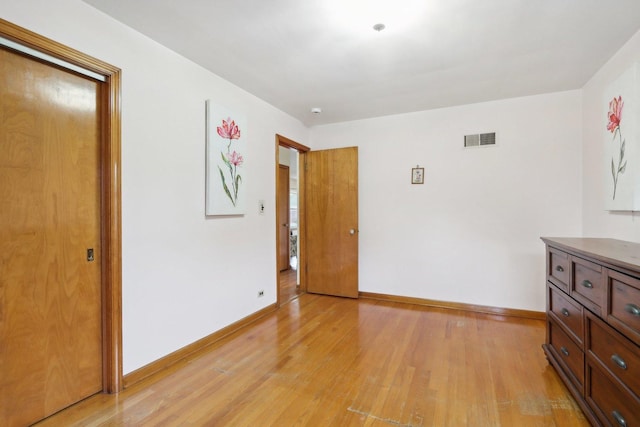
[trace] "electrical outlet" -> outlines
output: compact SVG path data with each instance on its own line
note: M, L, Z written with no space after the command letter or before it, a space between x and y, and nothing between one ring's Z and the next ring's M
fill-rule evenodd
M265 211L265 204L264 200L259 200L259 214L264 215Z
M260 290L259 289L258 294L259 299L260 297L264 297L264 290Z

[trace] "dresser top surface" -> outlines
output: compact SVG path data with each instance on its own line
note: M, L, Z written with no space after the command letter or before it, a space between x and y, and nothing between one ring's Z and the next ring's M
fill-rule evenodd
M577 238L555 237L542 237L541 239L549 246L577 253L581 253L588 256L609 264L618 265L633 270L640 271L640 243L604 238Z

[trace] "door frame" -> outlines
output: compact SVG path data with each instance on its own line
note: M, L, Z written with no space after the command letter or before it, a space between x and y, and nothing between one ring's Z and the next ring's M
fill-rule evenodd
M306 293L306 270L303 266L303 261L306 260L306 237L304 232L305 228L305 212L304 169L305 154L310 150L310 148L276 133L275 140L275 162L276 192L274 200L274 206L276 206L276 268L277 290L277 307L281 306L280 295L280 272L277 258L279 249L280 226L281 222L280 215L277 206L279 182L279 172L280 160L279 151L280 147L296 150L299 154L298 169L298 263L298 267L300 275L300 290Z
M101 123L100 135L101 203L100 213L101 217L102 271L101 276L102 298L102 385L104 393L117 393L123 389L122 346L122 323L121 214L121 70L118 68L9 22L0 18L0 36L27 47L96 73L104 77L106 82L100 84L100 98L99 111Z
M290 269L290 260L291 256L290 245L290 237L287 238L287 268L281 268L282 247L280 245L283 243L281 239L282 237L282 231L281 228L278 237L278 247L277 258L279 272ZM290 190L290 167L283 164L279 164L279 179L281 176L281 172L286 169L286 174L289 180L286 184L287 192L289 193L285 199L286 201L286 210L290 212L290 202L289 198ZM278 215L281 215L280 209L284 206L281 206L281 199L282 195L280 195L282 180L278 179L277 183L278 187L276 194L276 208L278 212ZM289 236L291 235L290 220L290 213L287 217L286 225ZM280 216L279 219L283 220Z

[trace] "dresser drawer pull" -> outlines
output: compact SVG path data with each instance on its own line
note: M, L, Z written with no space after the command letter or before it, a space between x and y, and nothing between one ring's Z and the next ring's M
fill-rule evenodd
M640 307L637 306L637 305L630 303L625 305L625 311L635 316L639 316L640 318Z
M622 369L625 370L627 369L627 365L623 358L616 354L614 354L611 356L611 360Z
M624 418L618 411L614 410L612 413L613 418L615 419L619 426L624 427L628 426L627 425L626 421Z
M555 269L556 269L557 272L564 272L564 268L560 265L557 265Z
M593 284L589 280L585 280L581 283L582 285L582 286L586 288L591 289L593 288Z
M569 317L570 315L570 313L568 309L564 308L561 309L561 314L566 317Z
M563 346L563 347L560 348L561 353L565 355L567 357L569 356L569 352L567 348Z

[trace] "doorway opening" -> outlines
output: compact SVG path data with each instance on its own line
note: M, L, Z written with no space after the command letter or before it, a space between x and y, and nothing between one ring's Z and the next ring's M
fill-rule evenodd
M278 306L293 300L306 291L304 284L305 280L303 267L304 263L304 222L302 214L304 210L303 171L300 165L304 164L304 155L310 148L276 134L276 222Z

